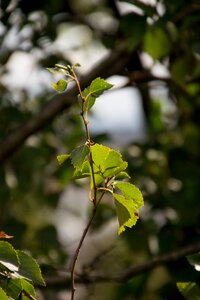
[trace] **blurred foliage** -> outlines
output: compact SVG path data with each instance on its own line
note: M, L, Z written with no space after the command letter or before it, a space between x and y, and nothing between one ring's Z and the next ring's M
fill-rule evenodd
M108 1L66 1L62 0L52 1L15 1L2 1L0 12L1 16L0 27L0 141L3 141L7 134L33 116L47 101L52 92L46 85L33 95L29 90L30 86L22 87L5 81L5 77L9 72L9 62L15 52L28 53L36 58L38 71L59 62L64 63L71 60L70 54L59 50L54 46L59 34L59 26L65 24L72 26L83 25L91 34L89 43L98 41L104 47L112 48L125 41L129 50L133 53L133 58L122 73L128 77L138 71L154 71L154 66L158 63L163 66L169 74L170 79L138 84L137 89L141 93L146 119L146 138L141 142L134 141L124 149L124 157L129 163L129 173L143 192L145 200L145 208L141 212L140 220L135 228L126 232L115 245L117 250L111 255L104 254L97 267L101 268L107 261L118 262L118 268L125 268L132 263L138 263L160 253L165 253L199 241L200 227L200 171L199 167L200 153L200 42L198 30L200 23L200 5L198 1L174 0L158 0L149 5L144 1ZM56 154L70 152L82 139L82 129L79 117L74 117L75 107L69 112L61 115L41 131L27 139L23 146L7 161L0 167L0 228L15 237L12 244L19 249L28 249L43 265L49 265L58 269L63 267L69 255L59 239L55 221L55 213L62 191L70 182L71 170L65 166L57 167ZM96 297L103 287L90 290L90 299L156 299L183 299L176 286L176 282L200 282L199 273L183 259L177 262L160 267L136 277L126 283L105 285L103 298ZM106 200L98 212L93 231L100 230L101 226L113 218L113 209ZM167 95L167 101L160 96L154 96L152 90L157 90L157 85L163 87ZM126 5L133 11L124 14L120 13L120 5ZM151 58L151 64L148 68L144 62L144 52ZM46 299L55 299L53 292L46 292ZM72 51L86 47L82 44ZM109 18L107 25L103 26L105 19ZM179 285L179 289L185 289L183 285ZM199 287L195 285L195 293Z

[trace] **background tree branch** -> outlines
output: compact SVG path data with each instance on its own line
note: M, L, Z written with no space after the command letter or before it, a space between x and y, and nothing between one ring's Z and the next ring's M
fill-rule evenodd
M74 86L66 92L62 94L56 95L42 108L40 112L27 122L14 130L1 142L0 147L0 162L2 162L9 158L16 150L18 148L19 148L28 137L42 129L47 123L52 121L56 116L64 110L69 109L76 100L76 96L78 92L76 87ZM123 68L124 68L130 58L130 55L127 51L126 46L123 45L119 48L114 50L94 67L94 68L80 78L80 83L83 90L91 81L97 77L101 76L105 78L117 73Z
M76 275L76 282L85 284L101 282L117 282L122 283L127 281L144 272L149 271L160 265L180 260L186 256L196 253L200 251L200 244L198 243L175 250L170 252L153 258L146 262L136 265L134 265L129 268L124 270L117 273L111 273L89 272L91 273L85 272ZM70 284L70 274L65 275L60 275L53 277L45 277L47 288L66 289Z

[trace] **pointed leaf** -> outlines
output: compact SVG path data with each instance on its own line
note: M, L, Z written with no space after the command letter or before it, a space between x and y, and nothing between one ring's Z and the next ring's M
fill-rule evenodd
M200 300L200 289L198 285L196 283L192 282L179 282L178 281L177 286L179 290L186 300Z
M57 158L59 165L63 164L70 156L70 154L64 154L62 155L58 155Z
M88 146L87 145L83 145L81 146L80 146L74 149L70 155L70 156L72 163L76 169L81 169L84 162L89 154L90 151Z
M114 186L119 189L122 194L122 195L117 194L113 192L113 195L116 201L115 201L117 212L120 227L119 228L118 232L119 234L123 232L125 230L125 226L130 228L134 225L135 225L139 216L138 213L138 209L142 207L143 205L143 199L142 195L140 191L137 187L130 183L126 182L116 182Z
M9 299L4 290L0 287L0 299L3 300L9 300Z
M115 185L115 187L119 189L122 193L125 198L133 200L135 208L138 209L142 207L144 203L143 201L143 197L141 191L134 185L128 182L116 182Z
M119 173L116 177L117 180L130 179L131 178L129 174L127 172L123 172L123 171Z
M83 96L85 97L85 111L89 111L94 104L97 97L98 97L103 94L103 92L111 88L113 85L107 82L103 79L99 77L95 79L91 82L91 83L89 87L85 88L83 92Z
M63 79L61 79L56 83L52 84L52 86L56 91L60 93L65 91L67 87L67 81Z
M115 202L117 213L119 224L118 234L121 234L124 230L125 232L125 226L130 228L134 225L136 224L138 217L137 209L135 207L133 201L129 199L129 200L124 197L124 196L117 194L113 193L114 199L115 197Z
M19 274L23 276L28 279L32 280L32 281L44 286L45 284L44 280L42 276L40 268L36 261L29 255L22 251L18 250L17 249L17 253L19 258L20 263Z
M123 161L121 154L117 151L105 146L97 144L91 146L92 157L94 164L95 177L96 185L98 185L103 182L106 178L110 178L118 174L127 168L127 162Z
M18 258L17 253L10 243L3 241L1 241L0 244L0 263L10 270L12 272L14 272L18 270L19 262Z

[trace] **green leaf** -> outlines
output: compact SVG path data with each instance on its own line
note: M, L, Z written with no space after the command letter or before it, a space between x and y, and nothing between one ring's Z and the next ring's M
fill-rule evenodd
M126 172L121 172L116 176L116 180L130 179L131 178L129 174Z
M90 152L89 147L87 145L83 145L81 146L80 146L76 148L71 152L70 156L72 163L76 169L81 169L84 161L85 161Z
M141 191L134 185L128 182L116 182L115 185L115 187L119 189L122 193L125 198L133 200L135 208L138 209L142 207L144 203L143 201L143 197Z
M28 294L32 296L32 298L35 298L36 296L35 290L33 285L27 280L22 278L21 281L21 283L23 291L24 291Z
M52 86L56 91L60 93L65 91L67 87L67 81L63 79L61 79L56 83L52 84Z
M159 27L151 26L147 32L144 38L144 51L145 51L155 59L160 59L166 57L169 53L171 49L171 44L169 39L167 35L163 29Z
M14 299L18 299L19 296L22 290L21 279L19 278L10 278L9 280L8 278L8 283L6 287L6 291L8 295Z
M85 111L89 111L94 104L97 97L98 97L103 94L103 92L111 88L113 85L107 82L103 79L99 77L98 77L91 82L90 86L84 89L83 94L83 95L85 99L85 105L84 107Z
M177 286L179 290L186 300L200 300L200 289L198 285L194 282L179 282L178 281Z
M62 155L58 155L57 158L59 165L63 164L70 156L70 154L64 154Z
M0 299L3 300L9 300L9 299L4 290L0 287Z
M200 253L196 253L198 254L195 254L187 256L187 258L189 262L193 267L194 265L194 267L196 271L200 271Z
M18 298L23 291L25 291L25 294L30 295L31 295L32 298L31 299L35 299L36 295L34 287L29 281L24 278L10 278L8 281L6 288L6 291L8 295L14 299L18 299ZM31 298L27 298L29 299Z
M90 175L90 165L88 161L86 161L82 164L82 168L80 169L76 169L73 175L73 179L79 179L87 177L91 176Z
M1 241L0 244L0 263L12 272L18 271L19 263L19 262L18 258L17 253L10 243L3 241Z
M92 158L94 163L95 181L97 186L103 182L106 178L110 178L113 177L121 172L127 168L127 162L123 161L122 157L119 151L117 151L105 146L97 144L96 144L92 146L91 147Z
M116 208L118 217L119 225L118 233L121 234L124 230L125 232L125 227L129 227L130 228L134 225L135 225L139 216L138 215L138 209L142 207L143 205L143 199L142 194L138 188L132 184L127 182L117 182L116 184L115 182L115 187L119 189L122 193L122 195L114 193L113 194L113 195L115 199Z
M45 286L45 283L41 273L40 267L39 266L33 257L32 257L24 252L19 250L17 250L17 252L19 259L20 263L19 274L23 276L28 279L32 280L32 281L44 286Z

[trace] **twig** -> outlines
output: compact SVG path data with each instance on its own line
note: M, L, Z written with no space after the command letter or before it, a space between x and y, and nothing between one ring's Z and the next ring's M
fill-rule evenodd
M76 275L76 282L79 283L88 284L100 282L118 282L120 283L125 282L133 278L138 275L151 270L160 265L166 264L170 262L177 261L186 256L196 253L200 251L200 243L196 244L193 244L165 254L157 256L158 257L153 258L146 262L136 265L131 266L130 268L116 273L91 273L91 272L87 274L86 272L82 273ZM66 283L70 284L71 278L70 280L70 275L61 276L51 277L45 278L45 283L46 281L47 288L66 289Z
M89 220L87 225L84 230L75 252L75 254L72 261L71 270L71 300L75 299L74 298L75 290L76 290L75 285L75 268L78 257L85 238L89 230L94 218L95 217L97 208L101 200L105 193L105 191L104 191L99 198L97 203L95 207L94 205L93 208L92 214Z

